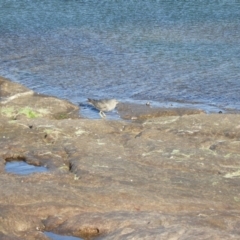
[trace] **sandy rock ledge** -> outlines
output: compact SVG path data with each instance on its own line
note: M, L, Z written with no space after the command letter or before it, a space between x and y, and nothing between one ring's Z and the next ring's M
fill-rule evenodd
M50 239L42 232L51 231L59 234L77 236L87 239L209 239L240 239L240 115L234 114L174 114L133 122L83 119L78 117L78 107L64 100L38 95L18 84L0 78L1 95L0 140L0 239L15 240ZM6 161L19 160L35 165L47 166L49 171L45 173L36 173L25 176L6 173L4 168Z

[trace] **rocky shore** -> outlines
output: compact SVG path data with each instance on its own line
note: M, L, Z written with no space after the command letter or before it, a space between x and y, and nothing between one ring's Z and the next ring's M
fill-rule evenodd
M84 119L79 116L79 107L65 100L37 94L27 88L0 77L0 197L0 239L15 240L49 239L43 232L48 231L64 235L76 236L85 239L160 239L164 240L175 239L240 239L240 114L206 114L199 110L179 109L153 109L146 106L135 106L123 103L119 105L118 111L123 120L117 121ZM35 173L24 176L5 172L5 163L14 160L24 161L35 166L46 166L50 171L43 173Z

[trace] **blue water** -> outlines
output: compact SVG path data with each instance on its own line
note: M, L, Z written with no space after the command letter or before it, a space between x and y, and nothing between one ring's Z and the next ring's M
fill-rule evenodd
M0 75L21 83L38 92L48 94L67 99L75 103L85 103L87 97L103 98L112 97L124 102L128 101L135 102L151 101L156 105L167 106L190 106L204 109L208 111L217 111L221 109L229 109L240 110L240 1L234 0L201 1L171 0L166 1L154 0L124 0L120 1L112 0L99 1L73 0L20 0L0 0Z
M82 238L75 237L71 236L64 236L52 233L53 232L44 232L46 236L48 236L50 239L55 240L81 240Z
M46 167L41 166L37 166L31 165L23 161L10 161L12 162L7 162L5 166L5 171L9 173L11 173L23 175L27 175L33 173L42 172L46 172L48 171Z

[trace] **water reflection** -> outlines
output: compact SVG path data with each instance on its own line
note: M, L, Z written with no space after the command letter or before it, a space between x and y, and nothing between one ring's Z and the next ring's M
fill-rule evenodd
M40 172L44 172L48 171L46 167L38 166L31 165L23 161L10 161L12 162L7 162L5 166L5 171L9 173L11 173L23 175L27 175L33 173Z
M53 240L82 240L82 238L75 237L71 236L63 236L50 232L44 232L45 234L46 235Z

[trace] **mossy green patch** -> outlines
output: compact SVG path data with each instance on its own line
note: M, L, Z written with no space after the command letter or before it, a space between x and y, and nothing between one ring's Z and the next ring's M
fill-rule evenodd
M20 109L18 113L19 114L23 114L28 118L36 118L40 116L41 116L41 115L29 107L25 107L25 108Z
M35 111L31 108L30 107L26 107L18 109L11 106L9 107L2 107L0 110L1 114L7 117L11 118L15 118L19 115L23 114L24 115L28 118L36 118L40 116L41 116L41 114Z
M6 116L7 117L12 117L16 115L16 111L15 111L14 107L1 107L0 111L2 115Z

